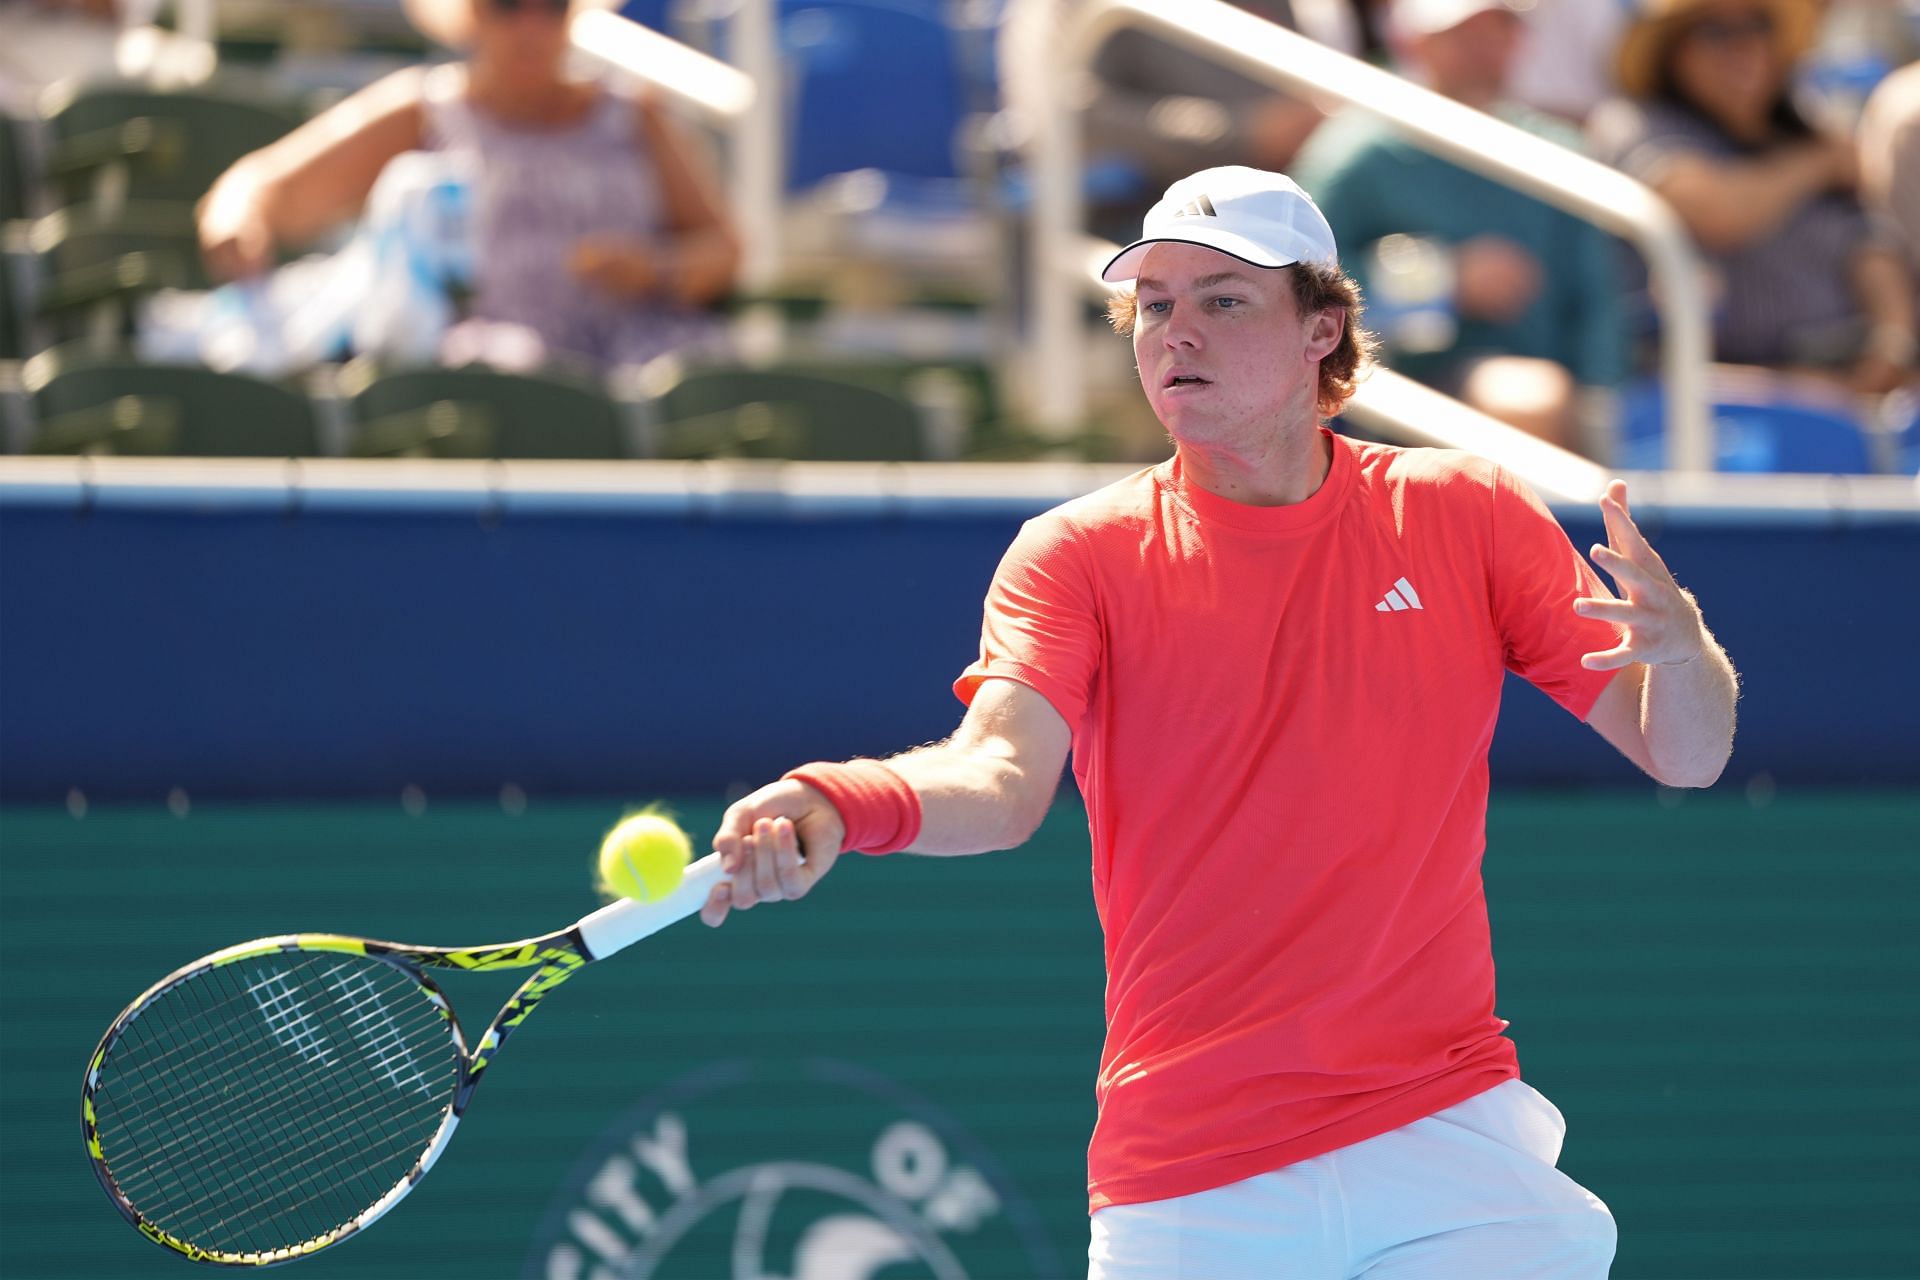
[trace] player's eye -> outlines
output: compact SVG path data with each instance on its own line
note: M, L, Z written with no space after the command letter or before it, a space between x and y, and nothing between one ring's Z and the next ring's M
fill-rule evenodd
M1162 315L1171 309L1172 303L1166 300L1141 301L1139 309L1144 313L1154 315Z
M1242 305L1243 300L1235 297L1223 296L1211 300L1216 308L1224 310L1232 309Z

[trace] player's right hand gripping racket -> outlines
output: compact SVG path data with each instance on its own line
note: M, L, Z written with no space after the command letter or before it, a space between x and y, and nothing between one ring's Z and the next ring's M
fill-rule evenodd
M649 905L622 899L553 934L512 943L472 948L418 947L326 933L269 937L225 948L178 970L146 991L112 1023L89 1062L82 1092L83 1133L94 1173L121 1214L146 1237L200 1263L268 1266L311 1255L361 1231L405 1197L440 1156L498 1049L545 995L584 965L606 957L697 911L722 875L717 854L694 862L675 891ZM470 1049L449 1002L423 969L493 970L536 967Z

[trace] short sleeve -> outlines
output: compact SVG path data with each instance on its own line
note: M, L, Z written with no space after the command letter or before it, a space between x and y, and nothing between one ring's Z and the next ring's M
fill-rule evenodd
M985 678L1008 678L1029 686L1046 698L1069 726L1078 727L1086 711L1101 650L1097 603L1088 551L1069 523L1050 514L1026 523L1002 559L986 598L979 660L968 666L953 686L956 696L969 705Z
M1493 468L1491 595L1495 624L1502 641L1505 665L1531 682L1582 721L1616 671L1591 671L1580 665L1583 654L1614 648L1619 633L1610 622L1580 617L1573 610L1573 601L1584 596L1610 598L1612 594L1533 491L1498 467Z

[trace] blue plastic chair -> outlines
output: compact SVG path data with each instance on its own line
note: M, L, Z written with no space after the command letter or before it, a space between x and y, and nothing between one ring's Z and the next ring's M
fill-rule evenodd
M1794 398L1787 388L1775 386L1758 395L1715 387L1716 471L1727 472L1869 474L1875 470L1861 423L1833 406ZM1620 397L1621 427L1616 461L1624 469L1658 470L1668 466L1662 388L1651 378L1624 387Z
M961 172L956 153L958 135L967 107L958 49L935 4L910 0L790 0L782 5L779 42L789 71L790 121L787 185L790 190L804 190L830 175L865 169L918 178L956 178Z
M671 0L625 0L619 10L620 15L659 32L670 34L667 23Z

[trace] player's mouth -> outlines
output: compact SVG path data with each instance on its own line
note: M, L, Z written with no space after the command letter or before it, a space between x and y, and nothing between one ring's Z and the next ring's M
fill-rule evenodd
M1211 381L1197 374L1179 370L1168 371L1163 378L1162 387L1163 391L1195 389L1211 385Z

